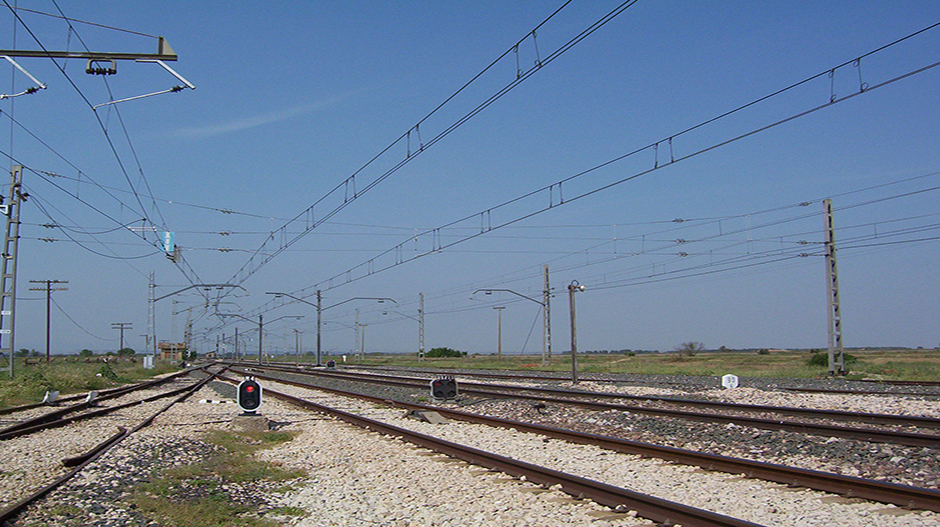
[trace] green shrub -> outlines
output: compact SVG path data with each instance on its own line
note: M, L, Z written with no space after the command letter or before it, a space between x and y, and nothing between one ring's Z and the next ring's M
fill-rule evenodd
M459 357L467 356L467 353L456 350L450 348L442 347L437 347L439 348L434 348L426 352L425 356L429 358Z

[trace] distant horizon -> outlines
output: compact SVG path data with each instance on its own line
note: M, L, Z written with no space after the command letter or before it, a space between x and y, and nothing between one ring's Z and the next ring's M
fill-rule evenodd
M730 353L753 352L766 349L769 353L806 352L814 350L827 351L827 348L759 348L750 348L702 349L697 353ZM845 347L844 352L859 351L929 351L940 350L940 347L925 347L882 346L878 347ZM624 354L628 352L639 354L660 354L679 353L678 350L637 350L627 349L609 350L579 350L577 354ZM416 355L417 351L398 352L376 351L367 351L364 355ZM265 355L278 356L299 356L292 350L275 350L274 352L264 351ZM358 353L322 350L320 355L339 356L346 355L350 358ZM527 356L540 357L542 352L534 353L503 352L503 356L523 357ZM80 354L83 349L70 352L51 352L50 357L63 356L75 356ZM117 356L117 350L90 350L97 356L111 354ZM570 355L570 350L553 350L552 356L563 358ZM31 349L29 358L45 357L45 352ZM487 353L468 353L468 356L497 356L497 351ZM135 352L133 356L153 355L153 353L132 348ZM316 350L299 352L300 356L316 356ZM239 354L247 358L258 355L256 351ZM216 351L212 350L204 352L196 350L197 354L201 355ZM230 351L225 355L231 355Z

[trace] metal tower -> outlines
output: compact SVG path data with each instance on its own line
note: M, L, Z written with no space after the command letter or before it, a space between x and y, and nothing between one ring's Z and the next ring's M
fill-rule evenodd
M829 339L828 350L829 375L842 375L846 373L844 361L844 352L842 338L842 326L835 241L831 200L825 198L823 202L825 217L825 240L828 307L828 335Z
M3 205L0 199L0 210L7 218L5 235L0 267L0 353L5 354L8 360L8 371L11 379L14 375L14 339L17 259L18 252L20 204L25 198L21 191L23 166L13 165L11 173L11 186L7 204ZM4 336L7 336L5 346L3 342Z

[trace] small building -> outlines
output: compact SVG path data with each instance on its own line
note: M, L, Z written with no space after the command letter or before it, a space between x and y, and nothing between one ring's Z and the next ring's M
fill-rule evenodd
M160 352L161 359L177 361L183 359L183 354L187 349L185 343L180 343L160 342L157 346Z

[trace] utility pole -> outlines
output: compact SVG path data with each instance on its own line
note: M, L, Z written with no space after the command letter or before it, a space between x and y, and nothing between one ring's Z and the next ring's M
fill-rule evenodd
M842 327L835 240L831 199L825 199L823 203L825 216L825 249L827 281L828 323L828 359L830 375L845 375L844 352L842 338Z
M119 350L124 349L124 333L125 329L132 329L132 323L111 323L112 329L120 329L120 346Z
M6 347L0 344L0 353L6 353L8 360L8 370L10 379L14 377L14 341L17 257L18 253L20 205L21 201L26 201L26 195L21 192L23 167L19 165L13 165L11 172L11 185L7 205L0 198L0 212L7 217L3 249L0 266L0 324L0 343L4 335L8 335Z
M30 280L30 283L44 283L46 287L40 288L30 288L31 291L46 291L46 297L46 363L50 362L50 341L51 327L50 318L51 296L52 291L64 291L69 289L62 287L53 288L52 284L68 283L68 281L50 280Z
M572 384L578 384L577 365L577 341L576 320L575 297L575 292L580 292L585 290L584 286L580 285L578 281L574 280L568 286L570 310L571 338Z
M550 305L551 293L549 278L549 266L545 263L544 268L543 310L543 348L542 365L544 366L551 363L552 348L551 333L551 309Z
M360 336L361 326L359 322L359 310L358 307L355 311L355 340L353 353L354 355L358 354L361 346L360 343L361 341Z
M322 338L321 334L322 320L322 293L319 289L316 291L317 301L316 307L317 313L317 347L316 366L321 366L321 352Z
M187 350L191 349L192 339L192 329L191 310L187 314L187 319L185 328L184 333L184 344Z
M158 356L158 352L155 317L155 292L156 288L154 271L149 272L148 299L148 334L152 336L152 350L155 361Z
M422 291L419 295L419 333L418 337L419 343L418 357L419 361L424 360L425 348L425 321L424 317L425 313L424 304L424 294Z
M368 326L365 324L360 324L361 332L360 348L359 352L360 358L360 363L364 362L365 338L365 328Z
M300 336L302 332L296 329L292 329L295 335L295 355L299 357L300 355L301 344L300 343L301 339Z
M500 306L492 308L498 312L498 324L497 355L497 360L501 361L502 356L501 333L501 316L502 312L505 308L505 306Z

